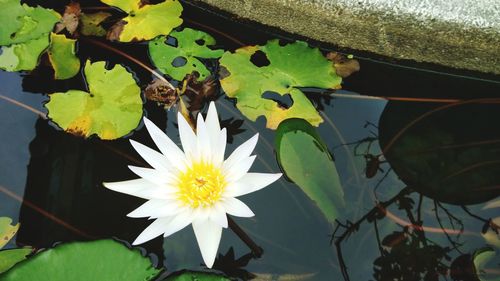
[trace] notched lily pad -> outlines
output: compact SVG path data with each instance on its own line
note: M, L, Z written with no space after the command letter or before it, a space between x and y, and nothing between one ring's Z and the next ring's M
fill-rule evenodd
M227 52L220 58L221 70L221 84L224 90L229 97L237 98L237 106L246 117L254 121L260 116L266 116L268 128L276 129L283 120L291 118L298 118L305 119L314 126L318 126L323 120L309 100L299 88L304 87L311 87L329 89L340 89L341 79L337 74L334 65L324 57L318 49L311 48L304 42L297 42L281 46L278 40L272 40L263 46L251 46L238 49L235 53ZM272 92L282 95L289 94L294 103L288 108L283 108L277 102L261 97L266 92Z
M50 9L46 9L41 7L31 7L25 4L21 5L20 0L0 0L0 45L8 45L22 43L35 39L37 39L44 35L48 36L49 32L53 29L55 23L59 21L60 15L56 12Z
M76 57L75 50L75 46L76 40L66 38L66 36L62 34L51 33L51 41L50 46L48 50L48 56L51 63L55 72L55 79L66 79L70 78L74 76L79 72L80 68L80 61L78 57Z
M277 153L278 162L288 178L298 185L309 198L314 201L325 217L330 222L334 222L338 216L339 210L345 207L344 195L339 176L334 162L326 146L312 125L302 119L293 118L283 121L279 126L276 132L275 146Z
M100 0L105 4L119 8L128 15L110 29L108 36L108 40L117 40L123 42L139 41L152 39L160 35L166 35L170 33L172 29L182 24L182 20L180 17L183 7L178 0L166 0L157 4L151 5L148 4L144 5L142 0Z
M149 52L154 65L164 73L179 81L183 80L185 76L198 71L198 81L204 80L210 75L210 71L206 67L199 59L220 58L225 51L212 49L209 47L216 44L215 39L211 36L204 32L188 28L185 28L181 31L174 31L168 36L176 39L176 44L168 44L166 36L159 37L149 43ZM179 63L178 60L183 60L183 63Z
M135 280L152 280L162 271L154 268L149 258L143 256L138 249L131 249L119 242L112 240L99 240L88 242L76 242L58 245L54 248L43 251L28 259L17 264L12 268L0 276L0 280L4 281L17 280L30 280L34 281L39 280L64 281L68 280L77 281L100 280L112 281Z
M12 219L7 217L0 217L0 249L4 247L13 237L17 232L19 228L19 223L15 225L12 225Z
M67 132L84 137L88 137L95 134L102 139L110 140L119 138L127 134L137 127L142 115L142 101L139 88L132 75L122 65L116 65L110 70L105 68L106 63L102 61L93 63L87 61L84 71L89 91L73 90L63 93L55 93L50 95L50 101L44 106L49 110L48 117Z

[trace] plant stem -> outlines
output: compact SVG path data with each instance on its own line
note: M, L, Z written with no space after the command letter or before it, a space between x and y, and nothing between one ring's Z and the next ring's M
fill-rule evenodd
M233 219L228 216L227 218L228 220L228 225L231 230L250 248L254 257L259 258L261 257L263 253L263 249L257 245L243 229L237 225L237 224Z

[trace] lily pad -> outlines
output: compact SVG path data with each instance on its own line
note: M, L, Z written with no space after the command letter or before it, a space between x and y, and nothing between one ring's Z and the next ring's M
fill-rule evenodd
M336 73L334 65L324 57L318 49L311 48L304 42L297 42L281 46L278 40L272 40L263 46L251 46L238 49L235 53L227 52L220 58L220 63L223 68L221 72L222 79L221 84L224 90L229 97L237 98L237 106L246 117L254 121L260 116L265 116L267 120L267 128L276 129L280 122L286 119L293 118L305 119L314 126L318 126L323 120L309 100L299 88L304 87L311 87L329 89L335 89L340 88L341 78ZM261 97L267 92L273 92L282 96L289 94L293 104L288 108L284 108L272 100Z
M302 119L293 118L283 121L279 126L276 132L275 146L279 163L286 176L301 188L308 197L315 202L325 217L330 222L334 222L338 215L340 209L345 206L344 195L339 176L334 162L326 146L311 124Z
M100 0L105 4L116 7L129 15L113 27L109 34L113 34L112 39L117 39L122 42L126 42L148 40L152 39L160 35L167 35L176 27L182 24L182 20L180 16L183 10L182 6L178 0L166 0L160 3L152 5L143 5L143 0Z
M54 69L56 79L66 79L70 78L74 76L79 72L80 68L80 60L76 57L75 50L75 46L76 40L66 38L66 36L62 34L51 33L51 41L50 46L48 52L49 59Z
M204 80L210 75L210 71L206 67L198 58L220 58L224 52L223 50L214 50L208 47L216 44L215 39L207 33L189 28L185 28L181 31L174 31L168 36L176 39L176 44L167 44L167 38L163 36L149 42L149 52L154 65L164 73L179 81L183 80L185 76L195 71L199 73L198 81ZM181 57L184 61L184 65L175 65L175 60Z
M107 32L101 25L104 20L111 16L111 14L104 12L99 12L91 14L86 14L82 13L80 16L81 25L80 23L80 31L82 35L89 36L105 36Z
M48 35L44 35L36 39L30 40L24 43L14 44L8 47L4 46L2 48L2 52L0 55L0 69L3 69L7 71L24 71L33 70L38 64L39 58L41 54L46 50L49 45L49 39Z
M20 0L0 0L0 26L2 27L0 30L0 45L8 45L22 43L39 38L43 35L47 36L54 26L60 19L60 15L56 12L50 9L46 9L41 7L31 7L25 4L21 5Z
M130 249L124 245L114 240L99 240L90 242L77 242L58 245L54 248L41 252L30 258L17 264L12 268L0 276L0 280L4 281L13 280L28 280L35 281L50 280L54 281L65 280L79 281L98 280L114 281L133 280L152 280L162 271L154 268L149 258L143 256L139 250L135 249Z
M176 272L168 276L164 281L229 281L232 279L229 279L223 276L212 273L189 271L183 270L185 271L182 271Z
M73 134L87 137L96 134L102 139L110 140L119 138L127 134L137 127L142 116L142 105L141 92L132 75L122 65L116 65L110 70L105 68L106 63L102 61L93 63L87 61L84 71L89 91L73 90L63 93L51 93L49 102L45 105L49 111L48 116L64 130Z
M6 271L22 260L26 259L27 256L32 253L33 249L31 248L20 248L18 249L12 249L4 250L0 251L0 273L2 273Z
M19 223L15 225L11 225L12 221L13 220L7 217L0 217L0 249L4 247L13 237L17 232L19 228Z

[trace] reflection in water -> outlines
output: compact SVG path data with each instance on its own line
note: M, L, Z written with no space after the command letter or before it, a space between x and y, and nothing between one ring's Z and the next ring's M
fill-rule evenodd
M52 246L55 242L93 239L113 237L130 241L134 237L147 225L146 221L128 219L125 215L136 206L140 204L141 200L126 196L118 196L102 187L102 182L123 179L123 175L133 176L127 169L128 160L115 151L128 151L129 144L127 140L121 140L110 142L106 142L95 139L85 140L57 130L49 125L46 120L39 119L36 125L37 135L30 145L31 159L29 164L24 199L28 204L23 204L20 213L19 219L21 226L17 239L18 244L29 245L39 248ZM151 251L162 257L161 240L145 245Z
M482 217L471 211L466 205L482 203L500 196L500 128L490 120L499 120L500 105L485 103L467 103L441 107L432 104L414 105L398 102L390 102L386 107L380 121L379 137L384 156L395 172L408 186L401 190L397 195L386 201L376 201L376 206L354 223L349 221L345 223L337 222L337 228L331 237L337 249L341 270L345 280L350 280L348 268L350 264L343 256L342 244L357 231L364 222L373 224L377 246L381 255L373 261L374 279L379 280L440 280L451 276L452 280L479 280L464 277L466 270L459 274L460 262L464 256L464 247L468 251L474 250L474 246L467 245L462 236L478 236L478 229L464 229L464 220L472 219L479 223L479 230L484 233L491 230L498 235L500 228L491 219ZM354 153L373 161L369 152L374 139L368 137L356 143ZM390 218L403 228L388 234L382 240L378 223ZM406 219L393 214L387 209L395 204ZM433 233L441 234L447 240L431 238ZM358 154L357 150L361 144L365 144L365 153ZM461 255L452 262L452 253L457 253ZM426 226L435 223L439 224L439 228ZM444 203L449 203L461 206L457 208ZM387 173L380 180L376 187L385 179ZM430 214L434 214L434 221L431 220ZM367 172L370 164L367 160ZM467 266L471 266L470 258Z

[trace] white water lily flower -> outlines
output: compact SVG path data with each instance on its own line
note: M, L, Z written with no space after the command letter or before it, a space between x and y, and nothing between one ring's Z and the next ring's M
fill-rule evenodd
M281 174L253 173L248 172L255 159L251 154L255 147L258 139L258 133L238 148L224 161L227 134L225 128L220 128L217 111L212 101L205 121L199 113L197 120L197 134L193 131L182 115L178 114L179 133L183 151L161 130L145 117L143 122L161 153L131 140L132 146L153 168L129 166L132 172L139 176L139 179L103 184L109 189L149 200L127 216L135 218L146 217L156 220L138 236L133 245L142 244L162 234L166 237L192 224L195 235L205 264L209 267L213 265L221 238L222 228L228 228L227 214L240 217L251 217L255 215L246 204L235 198L261 189L281 178Z

